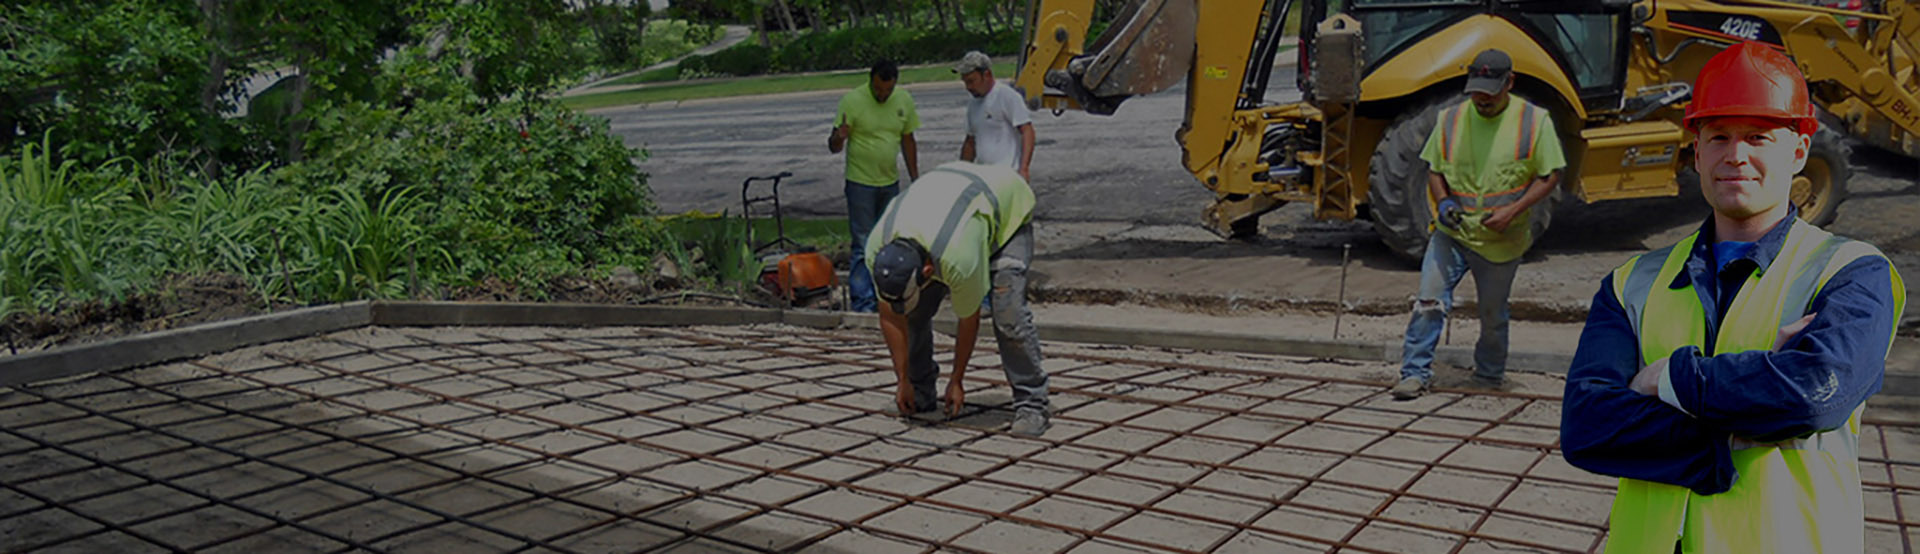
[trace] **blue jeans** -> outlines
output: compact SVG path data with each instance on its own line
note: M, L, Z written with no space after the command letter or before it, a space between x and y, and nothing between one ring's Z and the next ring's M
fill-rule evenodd
M1422 267L1420 290L1414 304L1404 343L1402 377L1417 377L1425 381L1431 381L1434 352L1453 304L1452 292L1468 271L1472 272L1476 282L1481 333L1475 349L1476 377L1497 380L1503 378L1508 354L1509 309L1508 302L1512 286L1520 261L1516 259L1505 263L1493 263L1436 230L1429 241Z
M877 187L846 181L845 186L852 246L849 280L850 307L852 311L872 313L877 311L877 303L870 271L865 262L866 243L869 235L891 200L897 196L900 190L898 183Z

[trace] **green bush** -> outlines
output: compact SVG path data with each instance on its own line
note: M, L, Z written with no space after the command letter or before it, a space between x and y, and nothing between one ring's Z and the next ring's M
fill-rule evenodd
M437 244L447 245L455 265L451 276L457 283L493 275L529 287L584 265L630 263L647 253L647 244L632 233L631 217L652 212L643 177L631 161L635 154L610 132L604 119L581 115L542 98L479 106L451 100L421 104L404 111L358 106L335 107L317 122L313 136L321 154L280 174L298 190L314 191L336 183L358 189L365 198L384 198L396 189L415 188L421 197L425 229Z
M751 43L743 43L710 55L687 57L681 63L683 77L690 74L697 75L745 76L763 74L771 71L773 67L773 53L770 49Z
M234 10L247 57L290 62L282 37L305 54L367 53L363 56L331 55L309 67L315 83L294 120L272 107L291 95L261 94L250 119L220 117L199 101L211 45L193 4L152 0L101 0L63 11L70 2L31 2L24 9L0 8L0 38L22 47L0 53L0 101L53 85L55 97L0 114L0 126L32 133L0 142L0 316L126 298L154 290L173 276L236 275L265 300L302 303L407 295L415 282L444 290L498 278L538 298L555 278L603 274L614 265L641 267L670 239L632 223L653 210L635 152L609 130L607 121L563 108L543 93L591 63L613 63L623 53L636 53L630 64L687 51L683 38L706 26L666 21L649 36L616 37L636 29L642 12L596 12L575 20L556 10L534 13L488 3L420 3L401 20L378 13L395 6L369 3L351 22L323 17L297 23L275 10ZM213 107L221 108L233 90L228 82ZM295 138L289 121L299 121L307 132ZM325 38L280 36L308 30Z
M969 50L978 50L997 56L1017 54L1021 34L1013 29L991 33L976 31L904 29L881 27L854 27L825 32L799 34L772 50L753 44L745 43L710 56L688 58L680 64L683 78L723 75L742 76L773 72L803 72L869 68L878 59L887 58L901 64L943 63L956 60Z
M724 28L718 25L706 24L686 24L682 36L682 41L697 46L703 46L720 39L724 34Z
M869 67L877 59L884 57L902 59L901 46L914 32L882 27L859 27L827 32L801 34L780 48L774 56L775 66L781 71L810 71Z

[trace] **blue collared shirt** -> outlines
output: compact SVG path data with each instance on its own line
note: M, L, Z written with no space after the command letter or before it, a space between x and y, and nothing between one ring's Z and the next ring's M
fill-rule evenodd
M1885 360L1896 319L1889 262L1878 256L1854 260L1832 277L1811 303L1814 320L1775 350L1721 354L1691 346L1678 349L1669 358L1670 393L1677 405L1629 390L1630 382L1641 368L1638 338L1607 277L1594 297L1566 384L1561 429L1562 453L1571 464L1591 472L1683 486L1703 495L1728 491L1737 476L1731 460L1731 436L1766 443L1841 427L1862 402L1881 388ZM1714 337L1739 288L1756 269L1764 272L1781 250L1795 214L1788 215L1740 258L1715 265L1712 219L1705 223L1681 274L1667 286L1675 289L1692 285L1706 309L1707 337Z

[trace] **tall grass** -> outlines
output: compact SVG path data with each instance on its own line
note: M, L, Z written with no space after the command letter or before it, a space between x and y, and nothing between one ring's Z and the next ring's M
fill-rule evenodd
M113 297L125 294L138 281L141 262L140 248L153 245L146 232L146 220L136 215L140 208L129 193L135 185L118 172L75 172L71 160L55 166L44 142L23 145L17 157L0 158L0 219L5 220L5 232L0 235L0 294L20 306L47 305L60 296ZM108 166L121 167L125 161L113 161Z
M735 217L711 217L696 215L683 215L662 218L658 232L663 235L665 252L681 267L711 278L713 285L737 292L753 284L758 278L764 266L762 260L755 256L749 243L751 222Z
M364 196L357 187L339 186L301 198L259 169L219 181L185 175L179 172L136 168L121 160L84 172L69 162L55 164L43 145L24 145L15 156L0 157L0 247L0 318L11 312L53 308L65 303L120 299L148 289L166 275L221 273L242 277L265 301L306 302L406 296L411 272L436 273L453 265L445 249L427 244L428 234L422 224L423 202L408 188L395 188L376 198Z
M392 298L407 296L408 271L418 269L420 249L429 236L418 220L422 204L408 189L392 189L377 201L345 188L335 188L327 197L307 199L295 216L291 247L300 261L301 273L310 277L293 282L298 297L339 301L358 298ZM450 266L451 260L445 249L432 245L426 251L429 272Z

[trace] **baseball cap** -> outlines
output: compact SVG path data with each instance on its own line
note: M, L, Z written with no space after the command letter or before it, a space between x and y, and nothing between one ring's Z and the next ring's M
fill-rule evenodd
M991 59L985 54L979 51L969 51L962 58L953 68L954 73L965 74L990 69L991 65Z
M895 313L905 314L911 300L917 300L917 295L924 286L922 279L923 257L920 248L908 239L896 238L880 248L875 254L872 275L877 297L889 303Z
M1468 68L1468 78L1465 88L1465 92L1479 92L1487 94L1496 94L1500 93L1512 71L1512 62L1507 53L1497 49L1488 49L1478 54Z

